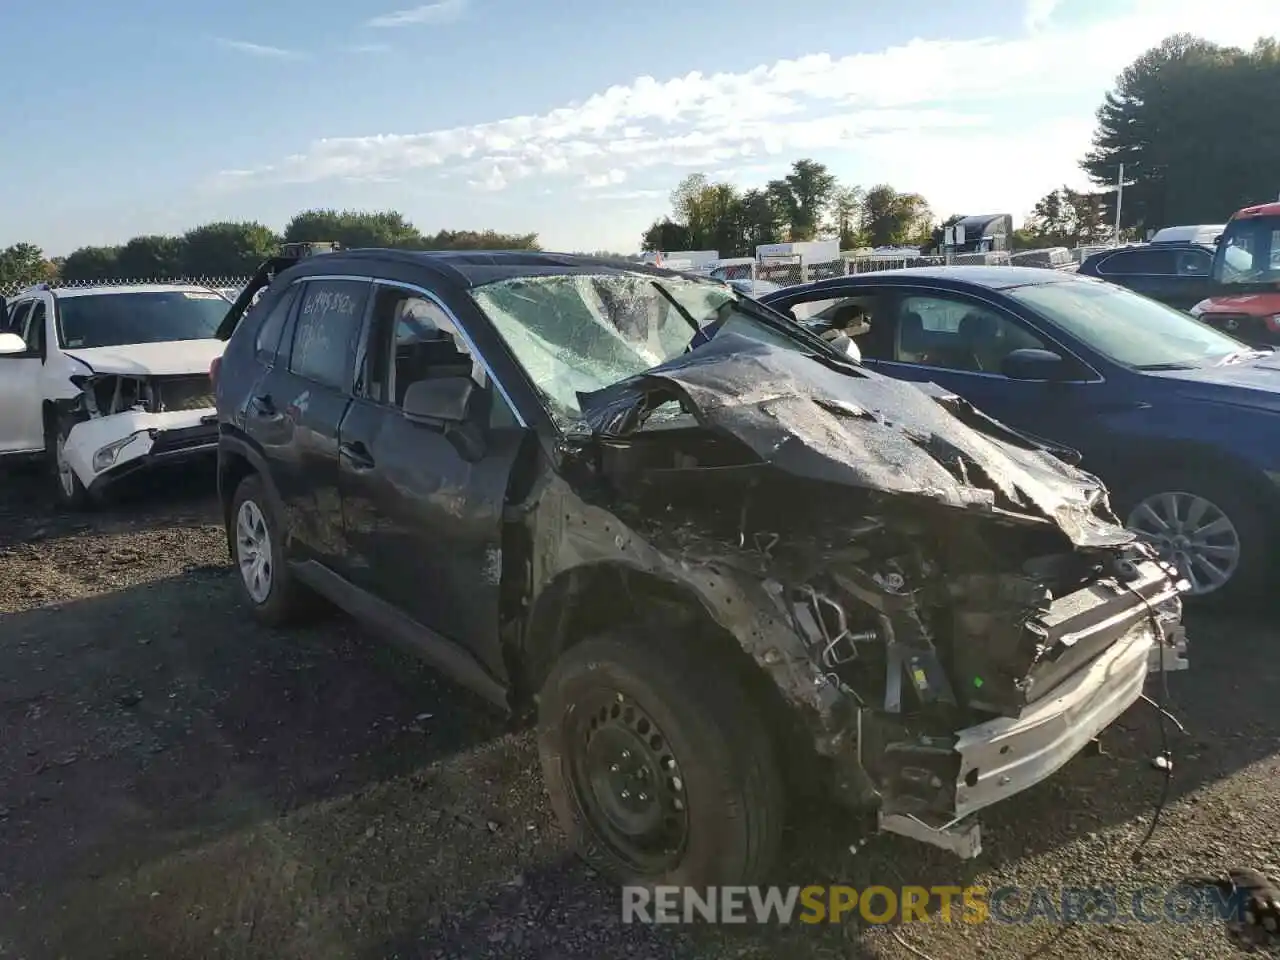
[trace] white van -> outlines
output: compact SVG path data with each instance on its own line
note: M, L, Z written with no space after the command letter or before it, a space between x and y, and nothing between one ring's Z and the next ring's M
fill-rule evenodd
M1166 243L1192 243L1210 247L1215 246L1218 238L1226 228L1224 223L1214 225L1196 225L1172 226L1160 229L1154 234L1149 242L1153 244Z

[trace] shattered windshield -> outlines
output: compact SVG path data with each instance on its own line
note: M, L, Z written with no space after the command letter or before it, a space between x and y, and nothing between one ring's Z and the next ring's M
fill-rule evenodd
M596 391L678 357L726 331L799 352L815 352L804 340L790 335L745 311L733 291L717 284L641 275L614 274L610 275L564 275L518 278L487 284L472 291L472 295L545 398L555 418L564 424L581 416L577 393Z

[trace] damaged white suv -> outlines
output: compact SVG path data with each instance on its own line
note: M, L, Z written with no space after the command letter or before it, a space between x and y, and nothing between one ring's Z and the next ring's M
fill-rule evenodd
M144 468L216 452L217 428L209 368L224 346L214 335L231 302L210 288L188 285L135 285L53 288L41 283L5 302L0 345L0 457L44 456L50 465L53 493L63 506L78 507L97 501L111 484Z

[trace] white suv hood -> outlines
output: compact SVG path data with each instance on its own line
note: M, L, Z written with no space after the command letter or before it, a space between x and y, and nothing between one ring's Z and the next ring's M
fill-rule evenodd
M160 376L207 373L213 360L222 354L225 342L215 339L150 343L79 349L75 348L63 350L64 354L88 364L94 372L135 376Z

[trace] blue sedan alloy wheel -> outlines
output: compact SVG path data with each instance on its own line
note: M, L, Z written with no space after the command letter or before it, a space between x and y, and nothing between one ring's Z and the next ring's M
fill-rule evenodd
M1162 492L1148 496L1137 503L1127 517L1127 525L1159 550L1161 558L1175 565L1181 574L1191 585L1190 596L1207 596L1223 588L1237 572L1240 565L1242 549L1240 533L1226 512L1204 496L1187 492Z

